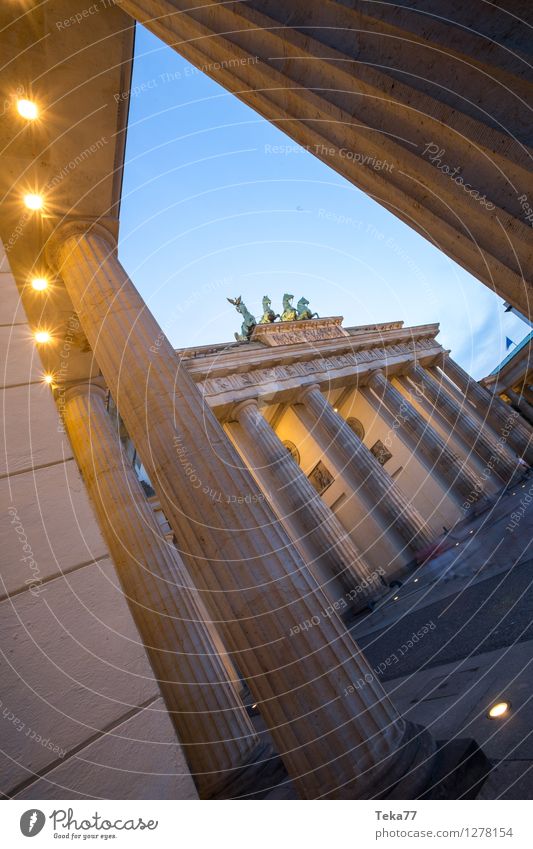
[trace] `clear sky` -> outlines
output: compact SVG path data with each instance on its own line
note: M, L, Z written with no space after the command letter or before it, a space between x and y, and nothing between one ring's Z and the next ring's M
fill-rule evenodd
M420 236L187 62L148 32L138 26L121 214L120 258L172 343L177 347L231 341L242 320L225 298L241 295L251 313L260 316L262 296L268 294L279 313L284 292L306 297L319 316L344 315L346 326L400 320L407 325L440 322L440 342L478 379L491 371L506 355L506 336L518 343L531 328L502 308L503 301Z

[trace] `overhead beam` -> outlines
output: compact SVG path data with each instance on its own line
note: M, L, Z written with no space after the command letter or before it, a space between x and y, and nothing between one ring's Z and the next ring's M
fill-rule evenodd
M121 7L188 60L442 250L446 254L527 316L531 313L533 186L529 165L532 153L531 66L528 61L525 18L532 14L528 3L516 0L510 13L492 4L431 0L412 8L409 0L379 4L356 0L252 0L224 3L206 0L195 6L188 0L116 0Z

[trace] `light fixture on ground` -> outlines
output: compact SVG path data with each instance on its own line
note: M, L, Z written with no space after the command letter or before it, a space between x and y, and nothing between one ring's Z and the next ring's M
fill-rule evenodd
M31 285L34 290L39 291L43 291L48 288L49 283L47 279L43 277L34 277L31 281Z
M28 193L24 195L23 201L26 207L31 210L40 210L43 205L43 200L41 196L35 193Z
M507 717L510 711L511 705L510 701L503 701L497 702L490 707L487 714L488 718L493 719L501 719Z
M19 112L20 116L28 120L34 120L38 117L39 111L37 105L33 101L26 99L19 99L17 102L17 111Z
M35 341L40 344L45 344L51 341L51 335L48 331L44 330L37 330L34 335Z

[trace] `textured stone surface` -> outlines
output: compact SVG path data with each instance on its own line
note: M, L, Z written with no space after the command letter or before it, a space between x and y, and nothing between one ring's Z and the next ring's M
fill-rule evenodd
M438 372L431 373L419 365L414 365L408 373L408 385L412 386L411 391L416 393L420 401L430 412L434 409L447 423L469 449L476 452L496 475L507 484L517 470L518 462L516 455L504 442L500 440L487 428L480 427L478 422L469 413L469 408L455 399L452 393L448 391L446 381L438 379Z
M3 709L13 713L26 726L19 733L15 721L2 716L2 790L6 792L61 757L26 734L29 728L62 750L67 752L158 693L141 641L119 589L114 586L117 580L112 563L108 560L84 567L41 588L38 596L28 591L0 603L0 643L3 648L1 667Z
M188 568L220 625L227 645L252 692L299 794L308 799L323 795L347 799L368 794L396 764L402 769L404 751L398 751L409 731L378 688L371 687L346 699L344 692L366 669L366 662L336 616L324 617L311 627L290 631L319 614L325 599L291 541L263 499L251 476L240 469L239 457L210 410L204 406L198 390L116 258L112 239L102 227L70 221L49 245L48 258L59 269L108 386L175 533ZM408 748L419 744L412 738Z
M66 393L64 417L69 436L111 552L133 617L138 627L164 698L201 794L209 797L219 783L230 781L234 772L244 764L257 747L258 740L233 683L227 679L227 674L197 601L197 593L191 589L191 580L178 553L162 536L152 509L121 446L119 437L105 408L105 392L97 385L84 383L70 388Z
M197 792L162 699L155 699L143 710L115 726L65 760L16 796L17 799L88 799L197 799Z
M454 382L465 397L469 399L483 420L491 424L498 436L504 435L511 446L532 465L533 461L533 430L510 406L503 403L499 397L491 392L474 380L452 359L448 356L443 356L440 365L440 370Z
M294 460L260 412L255 402L250 401L236 406L234 414L243 431L242 447L250 460L250 468L263 483L262 490L268 492L282 521L292 526L296 539L312 557L310 568L328 596L335 603L344 601L344 607L335 608L341 611L349 606L360 609L383 593L383 586L376 573L372 574L349 536L331 510L323 501L299 466ZM330 578L338 576L346 594L337 599L328 582L321 581L321 572Z
M301 404L295 406L295 411L318 441L325 456L331 458L338 470L350 483L354 491L359 491L369 506L386 525L388 532L413 551L424 548L432 540L432 534L417 510L409 503L408 499L369 450L322 394L316 385L310 385L303 390L300 397Z
M476 487L476 478L469 470L466 464L459 459L447 446L443 439L390 382L381 370L373 373L368 382L369 387L375 392L367 395L379 413L384 405L392 415L393 424L408 441L413 452L423 457L431 469L449 488L454 497L460 501L471 496L473 501L479 500L481 494Z
M42 380L43 369L35 350L35 344L28 327L24 324L12 325L0 326L0 361L2 365L2 370L0 376L0 382L2 386L10 385L25 384Z
M67 439L60 432L57 411L49 388L43 384L30 384L14 387L4 390L4 402L10 415L3 416L0 425L0 437L2 448L0 455L0 476L27 471L37 466L49 465L72 458L72 451Z
M64 462L0 480L0 501L11 502L10 510L0 517L0 549L3 555L0 574L2 579L0 594L11 593L23 588L27 580L36 577L41 581L108 554L108 550L104 542L74 460ZM29 544L36 566L30 569L30 561L20 559L31 554L22 548Z
M0 479L0 548L3 556L0 577L0 658L2 689L0 696L0 793L9 796L19 788L30 787L36 775L64 764L72 750L83 749L97 737L102 758L110 739L105 734L139 710L140 705L160 697L144 649L129 612L78 471L69 444L62 431L50 388L39 383L0 391L3 413L2 471L16 472ZM13 326L20 342L18 355L3 362L4 386L30 379L41 367L39 353L26 347L22 340L32 336L19 300L18 292L0 244L3 271L0 275L0 323L2 332ZM112 798L122 798L128 789L123 772L107 770L101 789ZM174 794L176 783L172 777L144 775L144 794ZM69 781L91 784L91 764L78 760L69 760ZM158 720L168 731L169 719L160 712L151 716L145 734L148 741ZM55 795L50 785L40 784L33 798ZM144 713L136 719L136 738L143 737ZM132 755L137 743L127 744Z

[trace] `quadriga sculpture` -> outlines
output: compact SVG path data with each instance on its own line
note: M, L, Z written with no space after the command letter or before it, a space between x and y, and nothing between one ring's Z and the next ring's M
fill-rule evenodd
M258 324L266 324L274 322L280 316L274 312L271 308L271 300L268 295L265 295L262 300L263 314Z
M283 299L283 311L281 315L281 321L294 321L297 317L297 313L296 309L292 305L292 301L295 295L288 294L284 294Z
M242 300L242 296L239 296L235 299L227 298L228 302L234 305L237 311L242 315L244 320L241 325L241 334L235 333L234 336L237 341L249 341L251 335L257 323L255 317L250 313Z
M319 318L318 313L313 313L308 309L309 301L305 297L301 297L297 305L297 313L296 320L309 320L315 318Z

